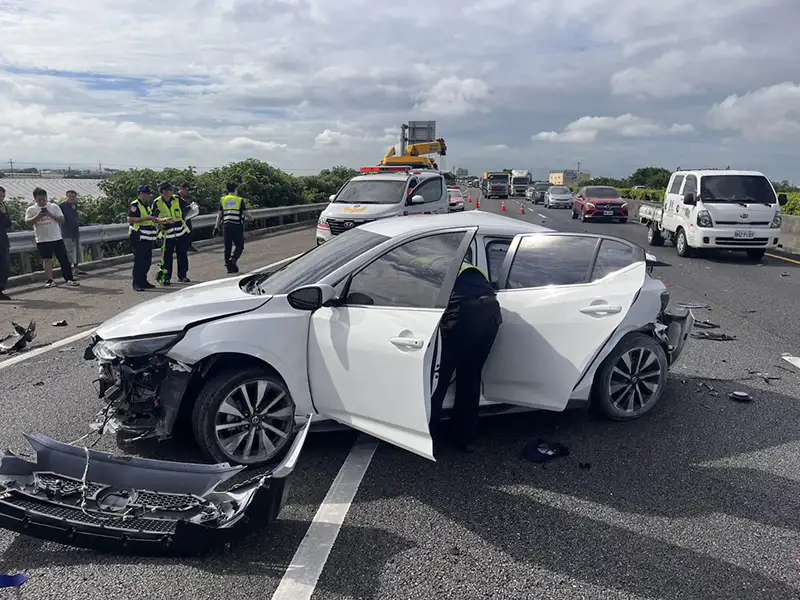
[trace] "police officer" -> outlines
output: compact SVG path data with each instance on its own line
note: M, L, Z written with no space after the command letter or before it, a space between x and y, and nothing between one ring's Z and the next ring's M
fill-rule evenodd
M127 219L129 226L129 235L134 259L132 273L132 288L138 292L155 287L147 281L147 275L152 262L152 251L153 245L157 238L157 231L151 215L150 204L152 195L149 186L141 186L138 190L138 198L130 204Z
M189 231L183 218L183 213L180 199L173 195L174 188L170 183L166 182L159 185L160 196L153 202L153 215L163 220L165 227L159 234L163 240L162 249L162 259L158 275L158 282L167 287L171 283L173 264L173 254L177 255L178 280L183 283L190 283L188 276L188 259Z
M244 199L238 195L238 185L232 182L226 185L227 194L221 198L219 209L215 226L215 232L218 232L222 221L224 244L224 260L228 273L239 273L239 268L237 263L244 250L244 219L252 222L253 218L245 208Z
M502 320L500 308L493 285L482 271L465 260L460 269L448 306L441 323L442 351L438 385L432 397L431 425L435 427L441 415L443 401L455 372L456 378L456 390L453 411L453 432L456 443L466 452L474 452L478 434L479 405L481 389L481 372L492 347Z

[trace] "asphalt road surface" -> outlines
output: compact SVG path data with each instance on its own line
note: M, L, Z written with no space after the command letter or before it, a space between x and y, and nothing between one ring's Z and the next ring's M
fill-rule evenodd
M360 457L367 470L353 499L349 498L361 474L351 465L324 501L357 436L349 432L311 435L294 478L291 498L274 529L215 555L189 560L153 560L96 554L0 532L0 572L29 574L24 597L99 599L123 595L145 599L182 595L195 598L430 599L514 598L579 599L796 599L800 594L800 374L781 355L800 355L800 326L794 316L800 306L800 265L771 258L758 265L733 255L682 260L668 246L650 251L672 266L658 269L676 301L710 306L694 310L698 319L710 319L735 341L692 340L675 368L661 406L643 420L625 424L594 420L582 412L486 418L479 452L467 456L444 446L435 464L383 443ZM3 416L0 444L25 451L19 431L38 431L68 442L82 435L98 407L93 398L94 367L82 359L83 342L74 342L0 369L0 404ZM583 224L570 219L569 212L526 206L526 215L519 215L519 201L508 201L506 214L561 230L609 232L644 244L644 228L638 225ZM522 446L538 437L567 444L572 453L542 468L521 458ZM190 447L178 440L132 450L183 460L192 458ZM192 269L199 279L212 276L218 258L192 258L196 266L207 260L206 270ZM744 405L727 399L734 389L751 393L754 402ZM286 256L296 253L306 238L285 236ZM274 260L280 259L281 237L268 244ZM500 200L484 200L480 209L499 212ZM93 308L91 321L106 317L102 308ZM102 439L98 447L113 450L115 441ZM310 246L314 233L305 231Z

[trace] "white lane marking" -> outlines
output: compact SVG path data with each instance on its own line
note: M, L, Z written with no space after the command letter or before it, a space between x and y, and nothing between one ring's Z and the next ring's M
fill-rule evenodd
M797 357L786 354L785 353L782 357L785 361L799 369L800 369L800 357Z
M90 336L97 328L93 328L88 330L63 339L46 346L22 353L0 362L0 370L4 369L22 362L36 357L47 352L70 344Z
M356 493L374 455L379 442L362 433L356 441L318 510L271 600L310 600Z
M542 218L547 219L548 217L546 215L539 213L537 213L538 216Z
M40 355L44 353L70 344L90 336L97 328L92 328L88 330L63 339L46 346L22 353L2 361L0 361L0 370L9 367ZM303 253L297 254L246 273L242 277L265 271L272 268L281 267L285 264L301 256ZM172 291L177 291L181 288Z

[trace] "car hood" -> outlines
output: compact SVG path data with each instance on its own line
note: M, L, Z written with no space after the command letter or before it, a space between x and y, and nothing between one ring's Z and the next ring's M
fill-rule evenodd
M779 207L776 205L769 205L754 203L735 204L731 203L711 202L703 202L703 208L707 210L715 224L726 225L767 225L771 223Z
M196 322L218 318L238 313L251 311L265 304L272 296L255 296L243 292L238 285L243 277L224 279L198 284L146 301L127 310L103 323L95 332L103 339L114 339L135 336L140 336L179 331Z
M586 199L589 202L600 205L600 204L605 205L623 205L626 201L622 199L618 198L611 199L607 198L590 198L590 197Z
M392 204L357 204L335 203L330 203L321 216L328 218L363 219L375 219L384 217L395 216L401 210L402 204L399 202Z
M550 198L553 200L572 200L573 196L569 194L550 194Z

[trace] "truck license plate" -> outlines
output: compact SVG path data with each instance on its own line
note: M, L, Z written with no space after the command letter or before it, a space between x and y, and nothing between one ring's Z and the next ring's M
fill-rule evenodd
M613 216L614 212L613 210L608 210L603 212L604 216Z
M738 230L734 232L734 239L751 239L755 237L755 232L751 231L743 230Z

